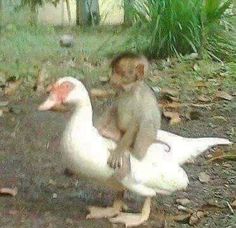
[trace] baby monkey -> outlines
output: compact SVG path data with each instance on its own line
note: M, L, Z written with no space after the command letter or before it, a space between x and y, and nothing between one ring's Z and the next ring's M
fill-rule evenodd
M145 84L144 80L148 73L149 68L149 64L147 60L144 56L131 53L123 53L115 58L111 63L112 73L110 80L111 85L117 90L118 94L117 98L113 105L107 110L101 119L98 128L99 132L104 136L112 139L116 141L117 145L116 149L112 150L107 164L114 169L122 168L117 171L118 177L123 178L130 170L129 157L125 152L129 151L138 159L142 159L145 155L149 146L154 143L158 142L166 145L170 149L167 144L157 139L157 132L161 124L161 114L154 93L149 86Z

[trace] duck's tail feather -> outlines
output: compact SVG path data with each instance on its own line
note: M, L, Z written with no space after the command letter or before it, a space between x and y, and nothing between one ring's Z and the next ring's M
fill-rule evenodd
M229 139L219 138L198 138L194 139L187 139L188 143L186 143L190 146L186 146L182 152L182 156L178 156L178 163L181 164L182 164L196 157L212 147L218 145L229 145L233 143L228 140ZM192 150L190 149L193 148Z

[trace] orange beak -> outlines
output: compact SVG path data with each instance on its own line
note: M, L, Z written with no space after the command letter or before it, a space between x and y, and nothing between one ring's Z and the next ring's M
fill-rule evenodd
M38 108L38 110L43 111L49 110L56 106L60 105L60 101L59 103L58 99L56 99L56 96L50 95L45 102L42 103Z

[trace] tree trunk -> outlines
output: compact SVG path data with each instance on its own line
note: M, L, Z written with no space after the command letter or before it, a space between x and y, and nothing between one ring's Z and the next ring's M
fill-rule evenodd
M99 8L98 0L77 0L77 21L76 19L77 25L83 25L81 26L87 25L91 25L98 24L100 19Z
M69 25L71 25L71 12L70 7L69 0L66 0L67 11L68 17Z

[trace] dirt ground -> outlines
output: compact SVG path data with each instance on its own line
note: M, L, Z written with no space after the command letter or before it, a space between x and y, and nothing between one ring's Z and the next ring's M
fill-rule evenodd
M46 227L50 228L59 227L123 227L119 225L111 225L106 219L98 220L86 220L86 206L91 205L107 205L112 203L114 192L89 183L85 180L78 179L64 175L64 168L62 164L59 149L59 140L67 119L67 114L37 111L37 106L44 98L29 98L12 101L9 106L12 107L13 112L0 117L0 187L17 187L18 193L15 197L7 196L0 197L0 227L6 228L13 227ZM184 165L190 180L190 185L186 191L178 192L170 196L156 196L153 201L151 215L149 221L140 227L191 227L187 222L178 223L173 220L173 216L184 213L177 209L176 199L187 198L192 202L186 206L194 211L203 210L205 215L195 227L236 227L236 217L231 212L227 204L236 199L236 162L227 160L206 164L206 155L212 151L208 151L193 163ZM220 110L202 111L200 119L183 122L175 126L169 126L163 119L163 128L181 135L194 137L203 136L211 136L228 137L233 128L236 129L236 108L230 110ZM127 192L125 198L130 211L140 211L143 198ZM204 184L199 182L198 175L203 171L212 177L209 182ZM222 120L216 121L211 116L220 115L225 117L227 121ZM235 133L231 140L236 142ZM99 111L99 104L95 109ZM222 148L226 150L227 146ZM214 206L212 201L216 202Z

